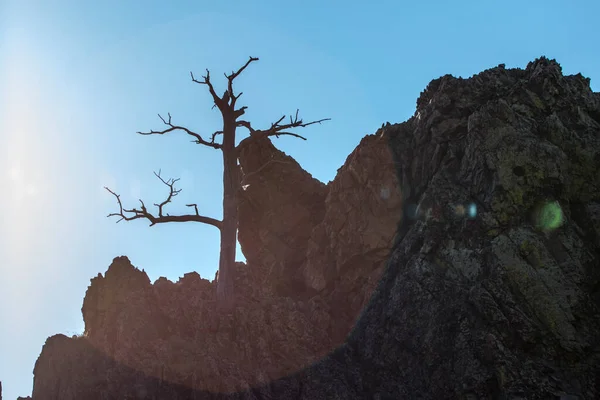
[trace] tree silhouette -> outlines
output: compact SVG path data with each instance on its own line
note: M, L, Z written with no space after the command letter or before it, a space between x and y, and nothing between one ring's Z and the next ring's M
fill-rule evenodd
M166 128L160 131L136 132L142 135L162 135L177 131L181 131L195 138L192 142L222 151L223 163L223 219L220 220L201 215L196 204L186 204L195 211L185 215L171 215L164 212L164 208L182 190L174 188L179 179L164 179L159 172L154 175L170 189L166 199L160 203L154 203L158 213L152 214L141 199L139 208L125 209L118 194L107 187L104 188L115 196L120 210L107 216L116 216L121 218L116 222L143 219L150 221L150 226L161 223L174 222L198 222L214 226L220 231L220 252L217 287L217 297L219 305L227 311L231 311L233 304L233 278L232 273L235 263L238 221L238 192L240 185L238 162L240 147L235 145L237 128L244 128L249 132L250 138L244 141L246 145L255 140L266 137L287 135L306 140L303 136L288 131L293 128L303 127L329 120L329 118L304 123L298 116L298 109L293 117L290 115L289 122L284 123L285 115L280 118L267 129L254 129L249 121L238 119L245 114L247 106L235 107L242 92L236 95L233 88L234 80L253 62L259 59L251 56L246 63L235 72L225 76L227 80L227 88L222 96L218 96L211 81L210 72L206 69L206 74L200 81L190 72L191 78L193 82L207 87L214 103L213 108L217 107L222 117L222 129L212 133L209 140L185 127L173 124L170 112L165 120L159 113L159 116ZM221 142L216 142L217 138L221 138Z

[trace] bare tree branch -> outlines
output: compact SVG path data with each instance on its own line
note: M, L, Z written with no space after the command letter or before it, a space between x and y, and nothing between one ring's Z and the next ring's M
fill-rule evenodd
M282 135L289 135L303 140L307 140L306 138L298 134L293 133L289 132L277 132L272 135L268 135L270 136L274 136L278 138Z
M195 215L199 215L198 211L197 204L186 204L187 207L194 207L195 211Z
M138 134L145 135L159 134L162 135L174 131L183 131L189 135L195 137L194 143L200 144L217 149L221 148L220 144L215 142L215 138L216 134L212 135L211 141L207 141L203 139L201 135L192 131L187 128L181 126L175 125L171 122L172 118L170 113L168 113L168 120L165 120L159 113L158 115L159 117L165 125L169 126L169 128L161 131L152 130L148 132L137 132Z
M258 59L260 58L250 56L248 61L240 68L239 68L237 72L232 72L232 74L226 76L229 82L231 82L245 70L251 62L260 60ZM230 93L232 92L231 90Z
M241 116L245 114L245 110L249 107L245 106L244 106L239 109L234 111L234 119L236 120Z
M167 204L171 202L172 198L178 195L181 191L181 189L175 189L174 184L181 179L178 179L171 178L166 181L161 177L161 173L159 169L158 175L155 171L154 175L164 184L169 187L169 194L166 200L159 204L155 203L153 204L158 207L159 213L159 217L163 217L163 207Z
M116 198L119 208L119 212L111 213L106 217L111 217L116 216L120 218L117 223L122 220L129 221L137 219L146 219L150 222L150 226L161 223L174 222L199 222L214 226L222 230L222 221L217 220L212 218L199 215L197 205L191 204L186 206L194 206L195 210L195 214L182 215L172 216L168 214L163 215L163 207L167 204L171 202L172 198L181 192L181 189L177 189L173 186L180 179L170 179L166 180L162 178L159 170L159 174L155 172L155 176L161 180L165 185L169 187L169 195L163 202L154 204L158 209L158 217L148 211L143 201L140 199L141 208L124 209L119 195L107 187L104 188Z
M299 110L296 110L296 114L293 118L290 114L290 122L282 125L282 121L285 119L285 115L280 118L276 122L272 123L270 128L263 130L254 129L249 121L243 120L236 121L236 126L246 128L250 133L250 140L246 141L244 145L246 145L251 142L253 137L256 138L273 136L278 137L284 135L294 136L303 140L306 140L306 138L298 134L286 131L293 128L303 128L315 124L319 124L322 122L330 120L330 118L322 119L305 123L303 120L298 118L298 114Z
M210 73L208 69L206 69L206 75L202 76L203 80L202 81L198 80L194 77L194 73L190 72L191 77L193 82L203 85L207 85L210 93L213 98L214 105L218 107L221 112L225 111L228 104L221 98L217 95L213 85L210 79Z
M237 100L242 94L242 92L236 96L233 91L233 82L248 66L248 65L254 61L258 61L260 58L250 56L247 62L240 68L239 68L237 72L233 72L229 75L225 75L228 80L228 86L227 93L228 91L228 96L231 100L231 109L235 109L235 104Z
M256 133L256 131L251 125L249 121L241 120L237 121L236 122L236 126L239 127L244 127L248 129L251 135Z
M223 134L223 131L218 131L214 132L211 136L211 141L214 142L216 137L217 136Z
M193 82L204 85L207 85L214 102L213 108L218 107L221 112L229 112L234 111L238 117L243 114L246 107L243 107L239 110L235 110L235 105L237 100L242 95L242 91L236 96L233 90L233 82L248 66L251 62L260 60L255 57L249 57L248 61L240 68L236 71L228 75L224 74L228 81L227 89L221 97L218 96L210 79L210 71L206 69L206 75L202 76L202 81L195 78L191 71L190 74Z

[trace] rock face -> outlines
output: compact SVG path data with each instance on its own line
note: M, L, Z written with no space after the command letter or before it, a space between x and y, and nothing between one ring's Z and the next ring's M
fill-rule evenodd
M397 226L402 217L402 197L393 166L393 158L382 130L379 134L366 136L348 158L334 180L328 186L329 191L325 201L325 214L323 220L313 228L307 249L307 261L300 267L306 285L320 294L335 315L331 323L330 336L335 344L341 344L354 324L357 317L368 302L389 256Z
M135 268L126 257L117 257L104 276L94 277L87 292L82 310L86 326L84 336L76 339L80 346L91 346L96 349L95 355L112 368L122 368L139 372L139 385L144 386L149 380L163 386L173 384L193 390L216 393L237 391L267 382L298 370L325 355L330 346L326 330L318 329L319 307L315 302L301 306L289 298L280 298L276 301L269 300L261 290L255 290L258 286L248 267L243 262L236 265L234 288L242 302L237 305L234 316L216 314L215 293L216 283L203 279L196 273L187 274L175 284L161 277L152 285L144 272ZM62 399L75 398L66 393L56 393L50 384L36 378L34 389L34 399L41 393L52 393ZM60 356L65 370L80 368L83 363L79 359ZM112 391L97 389L98 395L111 396ZM72 340L63 337L52 339L59 343L67 343ZM122 374L112 371L117 385ZM88 383L75 382L85 392ZM73 390L71 386L62 385L61 390ZM47 344L44 351L52 352L52 348ZM92 367L97 363L92 360L88 363ZM36 364L36 372L42 366Z
M417 101L415 116L401 124L384 126L375 134L364 138L329 185L319 183L267 140L248 146L240 156L245 188L240 203L240 241L249 265L239 263L235 272L236 308L232 317L215 313L215 285L192 272L175 283L162 278L151 284L145 273L134 268L126 257L116 258L104 276L93 278L82 307L86 329L83 337L49 337L35 366L33 399L304 399L600 399L600 96L581 75L564 76L557 62L541 57L523 69L492 68L466 80L447 76L432 81Z
M381 133L364 138L339 170L335 179L326 186L313 178L290 157L275 148L269 139L255 141L241 152L240 162L244 175L240 206L239 241L249 264L253 270L259 269L262 275L261 286L272 289L272 294L304 301L318 299L326 304L330 311L335 310L336 317L328 323L330 339L339 345L351 328L357 316L368 301L375 285L378 281L390 251L393 237L402 214L402 202L389 145Z
M239 208L239 242L248 263L260 269L264 279L262 284L268 287L278 295L283 295L306 290L298 267L306 262L306 249L313 227L323 219L325 208L326 186L304 171L294 159L277 149L267 137L247 144L247 140L239 144L242 149L239 159L243 177Z
M418 100L417 116L390 131L390 142L397 160L399 180L407 193L406 204L417 203L420 211L415 222L403 225L377 293L360 321L351 340L358 358L378 371L395 371L395 384L384 383L375 391L405 398L484 398L533 399L568 398L591 399L600 397L600 301L600 256L597 210L600 199L600 96L589 89L589 81L580 75L564 77L557 62L543 58L529 64L525 70L490 69L466 81L447 76L432 82ZM475 218L464 219L464 208L474 206Z

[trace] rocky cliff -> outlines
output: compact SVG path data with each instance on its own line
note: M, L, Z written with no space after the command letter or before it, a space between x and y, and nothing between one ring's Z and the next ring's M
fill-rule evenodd
M215 313L215 284L191 272L175 283L162 278L152 284L143 270L136 269L125 256L116 258L105 274L92 279L82 309L86 329L81 337L54 336L48 339L35 366L33 399L384 399L594 399L600 397L600 96L590 90L589 81L580 75L565 77L556 61L540 58L523 69L507 69L502 65L464 80L448 76L432 81L418 99L415 115L403 124L387 125L361 141L330 184L319 183L267 139L248 147L240 156L244 190L240 197L239 239L248 264L239 263L235 272L236 306L233 316Z

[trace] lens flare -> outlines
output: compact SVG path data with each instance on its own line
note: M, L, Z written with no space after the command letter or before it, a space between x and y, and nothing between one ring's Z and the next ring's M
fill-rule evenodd
M463 217L465 214L465 207L462 205L458 205L454 207L455 213L458 217Z
M474 203L470 203L468 207L468 217L472 219L475 219L477 215L477 208L475 204Z
M550 231L554 230L558 228L562 225L564 221L564 217L563 212L557 200L552 202L547 202L541 205L535 215L535 224L538 229L545 231Z

